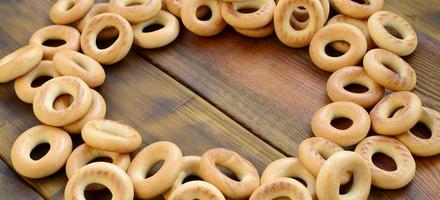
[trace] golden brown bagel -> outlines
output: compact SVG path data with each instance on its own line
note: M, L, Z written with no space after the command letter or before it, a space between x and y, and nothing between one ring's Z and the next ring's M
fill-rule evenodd
M56 24L69 24L74 22L82 18L90 9L93 6L94 0L59 0L54 3L49 12L49 16L52 21Z

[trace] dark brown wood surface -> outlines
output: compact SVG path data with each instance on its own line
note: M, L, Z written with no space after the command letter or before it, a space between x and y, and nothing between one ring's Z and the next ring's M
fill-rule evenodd
M104 85L97 90L106 98L108 109L107 118L125 121L143 133L144 145L160 140L172 141L180 146L185 155L199 155L208 149L218 147L231 148L250 160L256 165L260 172L273 160L285 156L296 155L297 146L303 139L312 136L309 123L312 113L320 107L330 102L325 91L325 83L330 74L317 69L310 61L307 49L295 49L284 46L275 36L262 39L253 39L241 36L229 28L217 36L208 38L199 37L183 29L177 40L167 47L148 51L135 48L136 54L132 53L120 63L106 67L107 79ZM414 54L406 58L417 71L418 81L415 92L421 96L424 105L440 111L440 93L438 89L440 85L440 55L439 2L434 0L423 1L423 5L414 1L387 0L384 8L399 13L410 21L419 32L419 46ZM0 3L0 15L4 20L0 20L0 57L26 44L31 34L38 29L50 23L47 14L52 1L21 1L5 0ZM10 149L13 142L20 133L38 123L32 113L32 107L21 102L16 96L11 83L0 84L0 156L10 167ZM382 190L373 188L370 199L439 199L440 169L440 155L429 158L417 158L417 173L413 182L408 186L399 190ZM47 178L38 180L24 179L45 198L61 199L66 179L63 169L56 174Z
M44 199L35 191L27 184L17 175L15 174L13 170L2 161L0 161L0 198L3 199L13 199L11 198L19 199L40 200Z

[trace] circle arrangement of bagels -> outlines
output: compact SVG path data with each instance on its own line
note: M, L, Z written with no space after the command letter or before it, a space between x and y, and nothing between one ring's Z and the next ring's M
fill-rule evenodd
M417 46L417 35L407 21L393 12L381 11L384 0L369 0L366 5L349 0L205 0L138 0L134 1L112 0L108 3L96 3L92 0L57 0L50 10L49 15L54 24L40 29L33 34L28 45L0 59L0 83L15 80L15 91L20 100L32 104L35 116L43 124L30 128L19 136L12 146L11 159L14 169L22 176L35 179L49 176L65 166L68 182L65 189L65 199L84 199L84 190L97 191L108 187L114 199L151 199L161 195L166 199L240 199L263 200L280 198L299 199L367 199L372 185L385 189L403 188L414 178L416 167L413 156L433 156L440 153L440 112L423 106L420 98L410 91L416 86L415 70L402 57L411 54ZM131 161L130 154L142 145L141 133L123 122L105 119L107 107L104 99L94 88L103 84L106 76L103 66L116 63L126 56L133 44L142 48L157 48L167 45L177 38L180 26L178 17L189 31L201 36L212 36L221 32L227 24L245 36L260 38L275 34L285 45L296 48L309 46L310 59L319 68L332 73L327 82L327 94L333 102L315 111L311 121L311 127L315 137L304 140L298 147L298 158L283 158L270 163L261 175L250 162L233 151L221 148L208 150L201 156L183 156L179 148L171 142L159 141L146 146ZM383 170L373 163L372 156L376 153L382 153L394 159L397 168L392 171ZM414 135L410 130L419 122L425 124L433 134L427 140ZM37 160L30 158L31 151L37 146L47 142L51 147L44 156ZM347 118L353 122L346 130L335 127L331 122L339 118ZM69 134L81 134L84 143L74 149ZM99 48L96 40L105 40L117 38L109 47ZM340 185L352 181L352 188L345 194L339 194ZM63 40L64 44L55 47L43 45L46 40ZM348 90L347 86L355 84L365 87L368 91L356 92ZM52 78L36 88L31 83L43 76ZM237 180L228 177L216 166L222 166L235 174ZM160 160L164 163L153 176L146 176ZM328 44L343 55L337 56L327 55ZM110 158L112 162L91 162L100 157ZM188 176L198 176L200 180L184 182ZM148 32L148 26L161 25L159 29ZM329 19L330 7L339 14ZM401 36L392 35L388 30L390 26ZM393 92L385 97L385 88ZM369 135L371 128L377 135ZM305 185L293 178L304 180ZM344 150L353 146L354 151ZM363 66L354 66L363 61Z

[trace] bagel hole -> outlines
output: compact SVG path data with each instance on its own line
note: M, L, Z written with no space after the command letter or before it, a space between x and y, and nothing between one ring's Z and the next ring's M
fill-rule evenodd
M241 8L237 10L238 12L243 13L253 13L259 10L255 8Z
M151 24L151 25L144 27L142 31L144 33L156 31L161 29L165 26L161 24Z
M96 42L97 48L101 50L110 47L113 43L114 45L115 41L119 38L119 30L114 27L109 27L105 28L99 32L97 37ZM102 36L104 30L111 30L112 28L115 32L115 36L111 38L107 38L103 37Z
M65 5L65 10L67 11L73 8L75 4L75 3L71 1L67 1Z
M302 6L298 6L300 7L295 8L293 12L291 17L293 17L299 22L306 22L309 18L309 14L306 8ZM305 11L306 15L303 16L299 13L304 13Z
M384 66L389 70L397 74L399 74L399 72L395 70L395 69L392 64L387 62L383 62L382 65Z
M325 50L325 52L328 56L333 57L339 57L345 54L345 52L342 52L338 51L333 47L334 43L342 43L346 45L348 45L348 49L350 48L350 44L348 42L341 40L337 40L339 41L334 41L326 45Z
M108 157L98 157L92 160L93 161L88 162L88 164L96 162L102 162L113 163L113 162L112 158Z
M318 149L318 152L321 157L325 160L326 160L333 154L324 151L320 149Z
M31 87L35 88L39 87L49 80L53 78L54 77L46 76L42 76L38 77L34 80L32 81L31 86Z
M217 169L219 169L223 174L231 179L236 181L240 181L238 177L233 172L227 168L220 165L216 165Z
M103 200L111 200L113 197L111 192L108 188L104 186L104 189L95 191L86 190L84 191L84 195L85 199L90 200L98 199ZM93 184L97 184L98 183L93 183L86 186L88 187ZM99 185L101 185L100 183Z
M387 155L383 153L378 152L374 154L373 153L372 160L375 166L381 169L388 171L393 171L397 169L396 163L395 162L392 158Z
M45 156L48 152L50 149L50 144L48 143L41 143L33 148L30 154L31 159L34 160L38 160Z
M331 125L336 128L340 130L345 130L351 127L353 123L353 121L351 119L343 117L340 117L336 118L331 121Z
M129 2L124 5L128 7L131 6L138 6L143 4L143 2L141 1L127 1Z
M53 108L56 110L63 110L69 107L72 103L74 98L69 94L62 94L55 99L53 103Z
M207 6L201 6L199 7L198 7L196 11L197 15L197 18L202 21L207 21L212 18L212 13L211 9Z
M390 26L386 25L384 27L387 31L387 32L396 38L401 39L403 39L403 37L397 30Z
M54 39L51 39L44 41L42 45L49 47L58 47L63 45L66 44L66 41L62 40Z
M100 40L108 40L112 38L117 38L117 37L119 33L118 29L114 27L108 27L106 28L105 28L97 34L99 35L96 37ZM115 35L113 36L112 34L114 33Z
M367 5L371 5L370 4L369 0L350 0L359 4Z
M299 182L306 187L308 186L305 180L302 179L298 177L290 177L292 178Z
M161 161L156 162L151 168L148 172L145 178L148 178L152 176L158 172L162 167L164 163L164 160L159 160Z
M369 89L366 87L362 85L353 83L354 84L350 84L346 86L344 86L344 89L350 92L355 93L364 93L368 91Z
M404 108L405 107L401 106L399 107L398 107L392 110L388 116L388 118L390 118L397 117L400 112L398 111Z
M417 137L424 139L428 139L432 137L432 133L431 131L424 123L418 122L415 126L410 129L410 132Z
M346 194L351 190L353 183L353 178L351 178L349 182L345 184L342 185L341 183L339 190L339 194L344 195L342 194Z
M187 176L182 182L182 184L187 182L200 180L201 182L202 180L199 176L193 175L189 175L191 176Z

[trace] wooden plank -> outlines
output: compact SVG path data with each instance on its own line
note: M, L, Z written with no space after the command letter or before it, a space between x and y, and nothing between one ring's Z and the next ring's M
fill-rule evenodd
M160 140L166 140L174 142L179 146L185 155L200 155L209 148L222 147L233 149L251 161L261 173L267 164L283 155L259 139L228 117L198 96L135 54L130 54L127 58L115 65L106 67L107 77L106 83L97 90L105 97L108 108L107 118L122 120L133 126L142 133L144 145ZM0 55L4 55L26 43L32 32L49 23L46 15L50 5L49 0L37 2L27 1L16 2L11 0L0 5L0 16L6 20L0 22L1 35L0 40L1 48ZM38 123L32 113L32 108L19 100L14 93L12 82L0 86L0 143L0 157L10 166L10 152L11 146L15 139L20 133ZM44 179L37 180L25 179L41 194L46 198L62 199L66 179L63 169L56 174Z
M2 197L2 198L15 199L43 200L41 199L44 199L35 191L28 185L7 166L4 162L0 161L0 183L2 183L0 186L0 193Z

